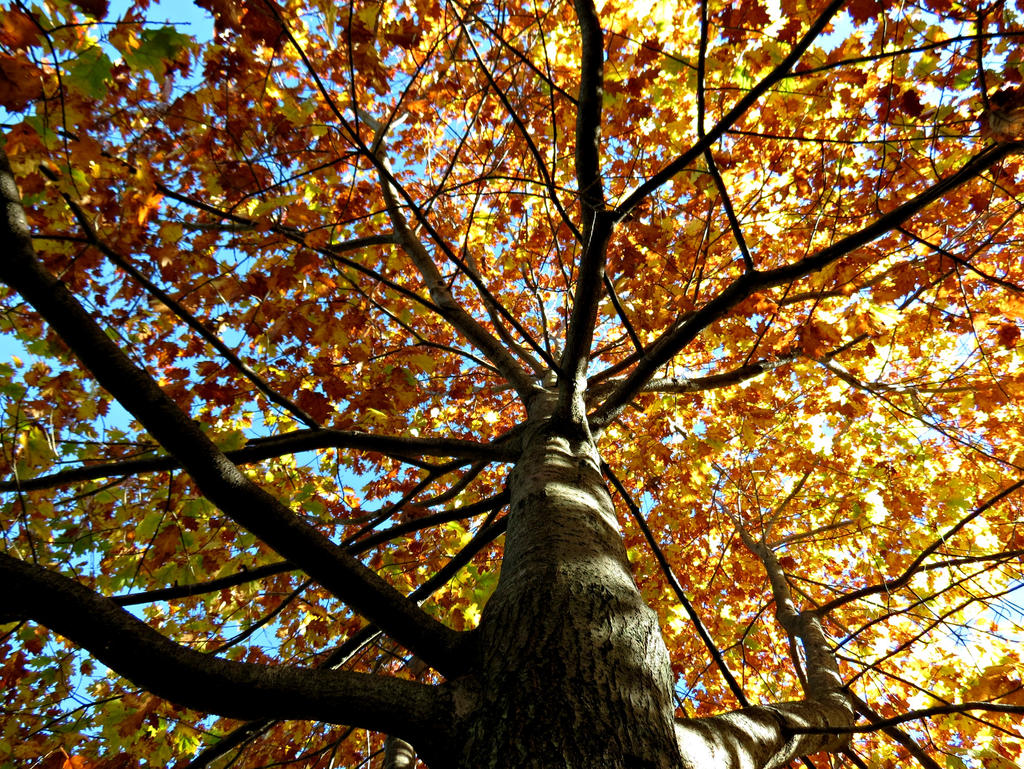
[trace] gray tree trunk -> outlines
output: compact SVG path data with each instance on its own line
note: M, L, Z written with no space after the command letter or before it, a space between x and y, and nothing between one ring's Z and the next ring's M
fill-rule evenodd
M668 655L654 612L644 603L633 579L595 446L589 439L576 440L541 430L532 436L511 478L511 512L500 581L483 614L478 632L476 676L454 683L461 746L449 765L466 769L545 768L669 769L680 765L673 715L672 678Z

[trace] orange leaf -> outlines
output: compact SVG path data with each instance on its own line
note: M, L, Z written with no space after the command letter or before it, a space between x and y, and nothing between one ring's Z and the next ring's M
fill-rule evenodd
M21 50L36 44L39 38L39 30L33 17L18 9L12 9L7 12L0 23L0 42L14 50Z

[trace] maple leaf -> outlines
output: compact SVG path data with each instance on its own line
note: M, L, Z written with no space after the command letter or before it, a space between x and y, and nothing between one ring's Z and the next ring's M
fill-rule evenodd
M997 330L997 334L1000 345L1006 348L1011 349L1016 346L1021 337L1021 331L1016 323L1002 323Z
M38 42L39 36L39 29L34 18L20 9L10 9L0 21L0 43L14 50L25 49Z
M853 0L847 5L847 9L854 22L858 24L863 24L873 19L884 10L884 4L879 0Z
M1007 141L1017 139L1024 135L1024 86L1018 86L1013 88L1004 88L989 97L989 108L981 118L983 134L999 141Z
M108 12L109 0L71 0L72 4L92 16L98 20L105 19Z
M23 109L31 102L39 98L42 94L41 72L35 65L17 56L0 53L0 105L15 111Z

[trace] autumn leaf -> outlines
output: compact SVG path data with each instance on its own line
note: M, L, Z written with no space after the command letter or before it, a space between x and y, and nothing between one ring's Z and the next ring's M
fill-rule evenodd
M92 16L97 20L101 20L105 19L108 12L108 0L72 0L72 4Z
M847 9L855 23L862 24L875 18L877 14L881 13L884 7L880 0L853 0L848 5Z
M660 2L201 0L195 3L8 2L0 16L0 97L4 112L0 281L0 688L4 697L0 764L80 769L397 765L497 769L772 766L1009 767L1024 762L1019 617L1024 515L1024 299L1024 138L1020 131L1023 24L1011 4L836 2Z
M1016 323L1002 323L997 330L997 334L1000 344L1007 349L1013 349L1017 344L1021 337L1021 331L1019 327Z
M41 73L39 69L29 62L17 56L0 53L0 105L12 110L24 109L30 102L40 97L42 93Z
M0 43L14 50L22 50L38 42L39 36L39 29L33 17L20 9L10 9L0 21Z

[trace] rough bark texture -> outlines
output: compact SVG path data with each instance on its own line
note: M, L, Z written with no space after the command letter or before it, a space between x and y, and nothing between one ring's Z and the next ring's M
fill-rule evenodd
M668 656L654 612L645 605L632 578L612 505L601 474L598 455L591 441L570 439L542 429L530 437L512 477L512 508L500 583L485 609L478 632L477 675L455 683L461 751L449 765L478 768L595 767L637 769L678 767L679 760L673 722L672 679Z

